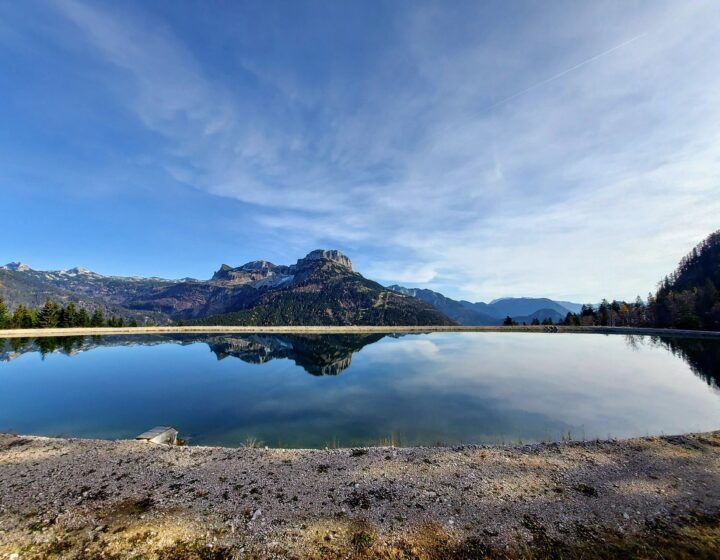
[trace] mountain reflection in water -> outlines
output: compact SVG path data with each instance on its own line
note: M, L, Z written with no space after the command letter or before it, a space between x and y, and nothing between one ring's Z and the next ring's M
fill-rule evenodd
M157 425L175 426L190 443L202 445L238 445L250 440L279 446L308 447L372 445L389 441L409 445L548 441L561 439L621 437L717 429L720 424L720 340L584 334L496 333L366 334L201 334L121 335L0 340L0 431L79 437L129 438Z
M386 337L417 336L413 334L373 334L323 334L319 335L287 334L278 335L268 334L201 335L196 334L146 335L76 336L0 339L0 361L9 361L29 352L37 352L44 356L49 353L60 352L69 356L100 347L170 344L188 345L205 342L220 361L229 357L240 359L247 363L262 364L274 359L289 359L313 376L338 375L351 365L352 354ZM646 343L664 348L685 361L694 373L713 388L720 389L720 340L709 338L670 337L625 335L629 348L635 348Z
M100 347L168 344L182 344L206 343L220 361L230 357L254 364L262 364L274 359L290 359L312 376L337 375L350 366L352 354L369 344L379 341L387 335L374 333L370 334L276 335L269 334L227 335L124 335L79 337L75 336L61 337L16 338L7 340L0 339L0 361L9 361L29 352L38 352L43 356L56 351L70 356Z

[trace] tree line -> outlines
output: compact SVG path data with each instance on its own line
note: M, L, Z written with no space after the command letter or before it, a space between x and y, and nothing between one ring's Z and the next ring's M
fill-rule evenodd
M655 294L650 293L644 302L639 296L632 302L614 300L610 302L604 298L599 305L584 304L578 314L570 312L555 324L573 326L617 326L715 330L720 330L720 231L717 231L700 243L686 256L682 259L677 269L660 282ZM552 319L548 318L541 322L534 318L532 325L553 325ZM517 324L510 316L505 318L503 325L512 325Z
M90 327L124 327L125 323L123 317L111 316L106 318L101 309L95 309L90 315L86 309L77 306L74 302L70 302L63 306L48 298L43 306L37 309L33 309L23 305L19 305L10 313L3 299L0 297L0 329L65 328ZM136 319L131 319L128 326L133 327L138 326Z

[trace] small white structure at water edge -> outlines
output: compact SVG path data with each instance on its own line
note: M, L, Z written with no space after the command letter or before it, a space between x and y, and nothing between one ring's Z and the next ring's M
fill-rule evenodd
M158 426L139 435L134 439L145 441L149 443L172 445L176 445L177 443L178 430L172 427L164 426Z

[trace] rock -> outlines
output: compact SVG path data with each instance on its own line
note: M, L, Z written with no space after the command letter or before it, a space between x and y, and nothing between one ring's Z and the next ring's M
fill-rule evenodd
M303 259L298 260L298 264L299 266L309 261L324 259L330 260L338 263L352 270L352 263L350 259L341 252L337 250L319 250L310 251Z
M26 264L21 262L11 262L1 267L0 268L8 270L13 271L24 272L32 269ZM17 553L16 556L17 558Z

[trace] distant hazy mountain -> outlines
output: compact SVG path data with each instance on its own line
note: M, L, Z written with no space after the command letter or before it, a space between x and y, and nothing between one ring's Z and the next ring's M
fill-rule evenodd
M567 301L557 300L553 300L558 304L565 308L574 313L580 313L582 309L583 304L575 303Z
M554 309L546 309L548 308L538 310L527 316L514 316L512 317L515 322L519 324L525 323L526 324L531 324L533 320L537 319L540 323L547 319L551 319L555 323L565 318L566 313L560 313Z
M406 288L398 285L393 285L388 287L389 289L399 293L414 297L433 306L440 311L456 322L462 325L469 325L492 326L501 324L502 320L497 317L483 311L465 306L462 302L448 298L442 294L431 290L425 289Z
M0 268L0 294L11 309L20 304L38 307L49 297L61 303L73 301L89 310L102 307L108 313L145 322L164 323L180 320L205 324L276 325L450 325L452 321L434 307L415 298L393 292L353 271L351 260L338 251L316 250L289 266L275 265L266 261L253 261L239 267L224 265L207 281L190 279L172 280L153 278L105 276L79 268L59 271L37 271L19 263L13 263Z
M556 301L545 298L504 298L495 300L490 303L479 302L459 301L448 298L442 294L427 289L407 288L393 284L389 289L415 297L434 306L453 320L463 325L500 325L506 317L510 316L518 323L525 322L529 323L536 318L540 321L549 318L556 322L567 314L571 309L579 309L581 305L568 302L569 306L567 307Z
M547 298L531 298L522 297L518 298L503 298L494 300L488 304L480 304L484 310L497 317L504 317L509 316L513 317L528 316L542 309L553 310L565 317L570 309L557 302ZM470 304L470 306L476 306L479 304Z

